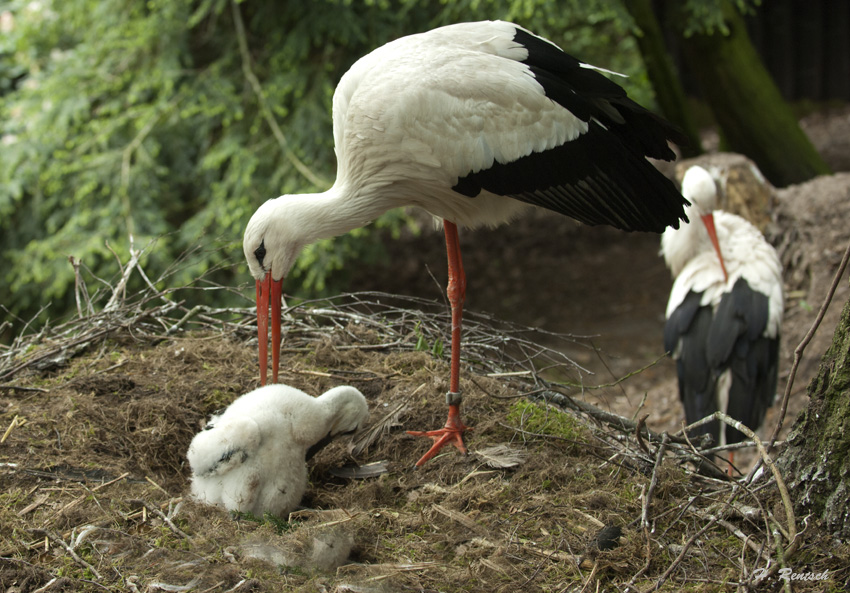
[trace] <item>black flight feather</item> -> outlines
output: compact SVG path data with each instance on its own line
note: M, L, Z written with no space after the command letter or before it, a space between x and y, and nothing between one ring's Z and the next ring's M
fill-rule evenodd
M656 170L646 157L670 160L676 157L668 145L668 140L684 144L684 136L673 126L629 99L623 89L596 70L582 66L581 62L543 39L517 28L514 40L529 51L524 62L548 97L590 125L588 131L572 141L543 152L531 154L509 163L494 163L493 167L460 177L453 189L462 195L475 197L483 190L499 195L507 196L567 215L589 225L606 224L625 230L662 232L667 226L678 227L679 220L687 220L682 207L687 203L670 180Z

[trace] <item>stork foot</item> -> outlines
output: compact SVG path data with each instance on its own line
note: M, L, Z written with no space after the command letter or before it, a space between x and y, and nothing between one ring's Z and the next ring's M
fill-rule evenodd
M414 466L420 467L433 457L447 444L454 445L461 453L466 454L468 451L463 441L463 433L467 430L473 430L463 424L460 417L459 405L450 405L446 425L441 429L429 431L407 431L409 435L428 437L435 441L431 448L420 458Z

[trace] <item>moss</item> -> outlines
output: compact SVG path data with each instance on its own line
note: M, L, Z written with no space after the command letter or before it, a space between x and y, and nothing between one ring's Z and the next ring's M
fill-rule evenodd
M512 423L526 432L556 436L571 441L582 441L586 435L585 430L573 416L555 408L523 400L515 403L512 407L507 417L508 422Z
M798 511L802 514L812 513L824 520L829 529L844 538L850 537L850 530L846 522L846 507L842 504L834 504L834 500L846 500L850 470L850 363L850 301L845 306L831 346L823 357L818 373L807 388L810 398L809 407L801 416L788 440L789 445L778 461L779 470L789 478L789 486Z
M235 399L235 395L229 391L218 389L213 389L204 399L204 408L206 409L215 411L227 407Z

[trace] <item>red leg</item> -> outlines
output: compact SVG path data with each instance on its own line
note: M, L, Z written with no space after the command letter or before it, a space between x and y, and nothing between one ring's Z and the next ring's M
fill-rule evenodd
M410 435L431 437L435 442L429 451L416 463L417 467L421 466L437 454L444 445L451 443L463 453L468 453L463 441L463 432L468 429L462 422L460 416L460 406L461 398L459 384L459 368L463 303L465 298L466 280L461 257L457 227L454 223L444 220L444 226L448 258L448 274L449 278L447 293L452 311L450 390L446 397L449 409L446 425L442 429L431 431L407 431Z

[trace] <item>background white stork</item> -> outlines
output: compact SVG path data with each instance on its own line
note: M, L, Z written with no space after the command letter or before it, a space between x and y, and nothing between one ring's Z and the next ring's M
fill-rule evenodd
M269 299L272 307L273 382L279 365L281 282L303 247L319 239L335 236L366 224L391 208L417 205L443 221L449 262L448 297L452 307L452 346L448 420L444 429L416 434L432 437L437 442L416 465L421 465L449 441L465 453L460 415L459 373L460 333L465 283L456 227L496 226L510 220L529 204L554 210L588 224L608 224L621 229L660 232L684 218L683 199L674 186L645 157L669 160L676 158L667 140L684 141L675 128L629 99L623 89L603 75L601 70L575 59L550 42L506 21L455 24L390 42L358 60L342 78L333 97L333 128L338 170L334 186L322 194L282 196L260 205L246 228L243 247L251 273L257 281L261 382L266 380Z
M266 512L284 517L298 505L306 489L307 473L306 461L333 438L362 428L370 416L364 396L355 387L345 386L336 387L315 398L290 386L278 384L265 386L237 398L223 413L213 416L202 431L193 438L187 456L193 473L191 491L198 500L234 511L249 512L261 517Z
M713 178L705 169L695 166L687 170L682 183L682 194L693 204L685 209L691 222L678 229L669 229L662 235L662 254L675 279L666 310L664 346L676 358L680 395L689 424L718 411L723 411L753 430L758 429L776 394L780 332L784 306L782 266L775 250L764 238L759 230L740 216L716 209L717 191ZM745 436L729 425L722 432L717 420L694 430L694 434L712 434L717 444L742 442Z

